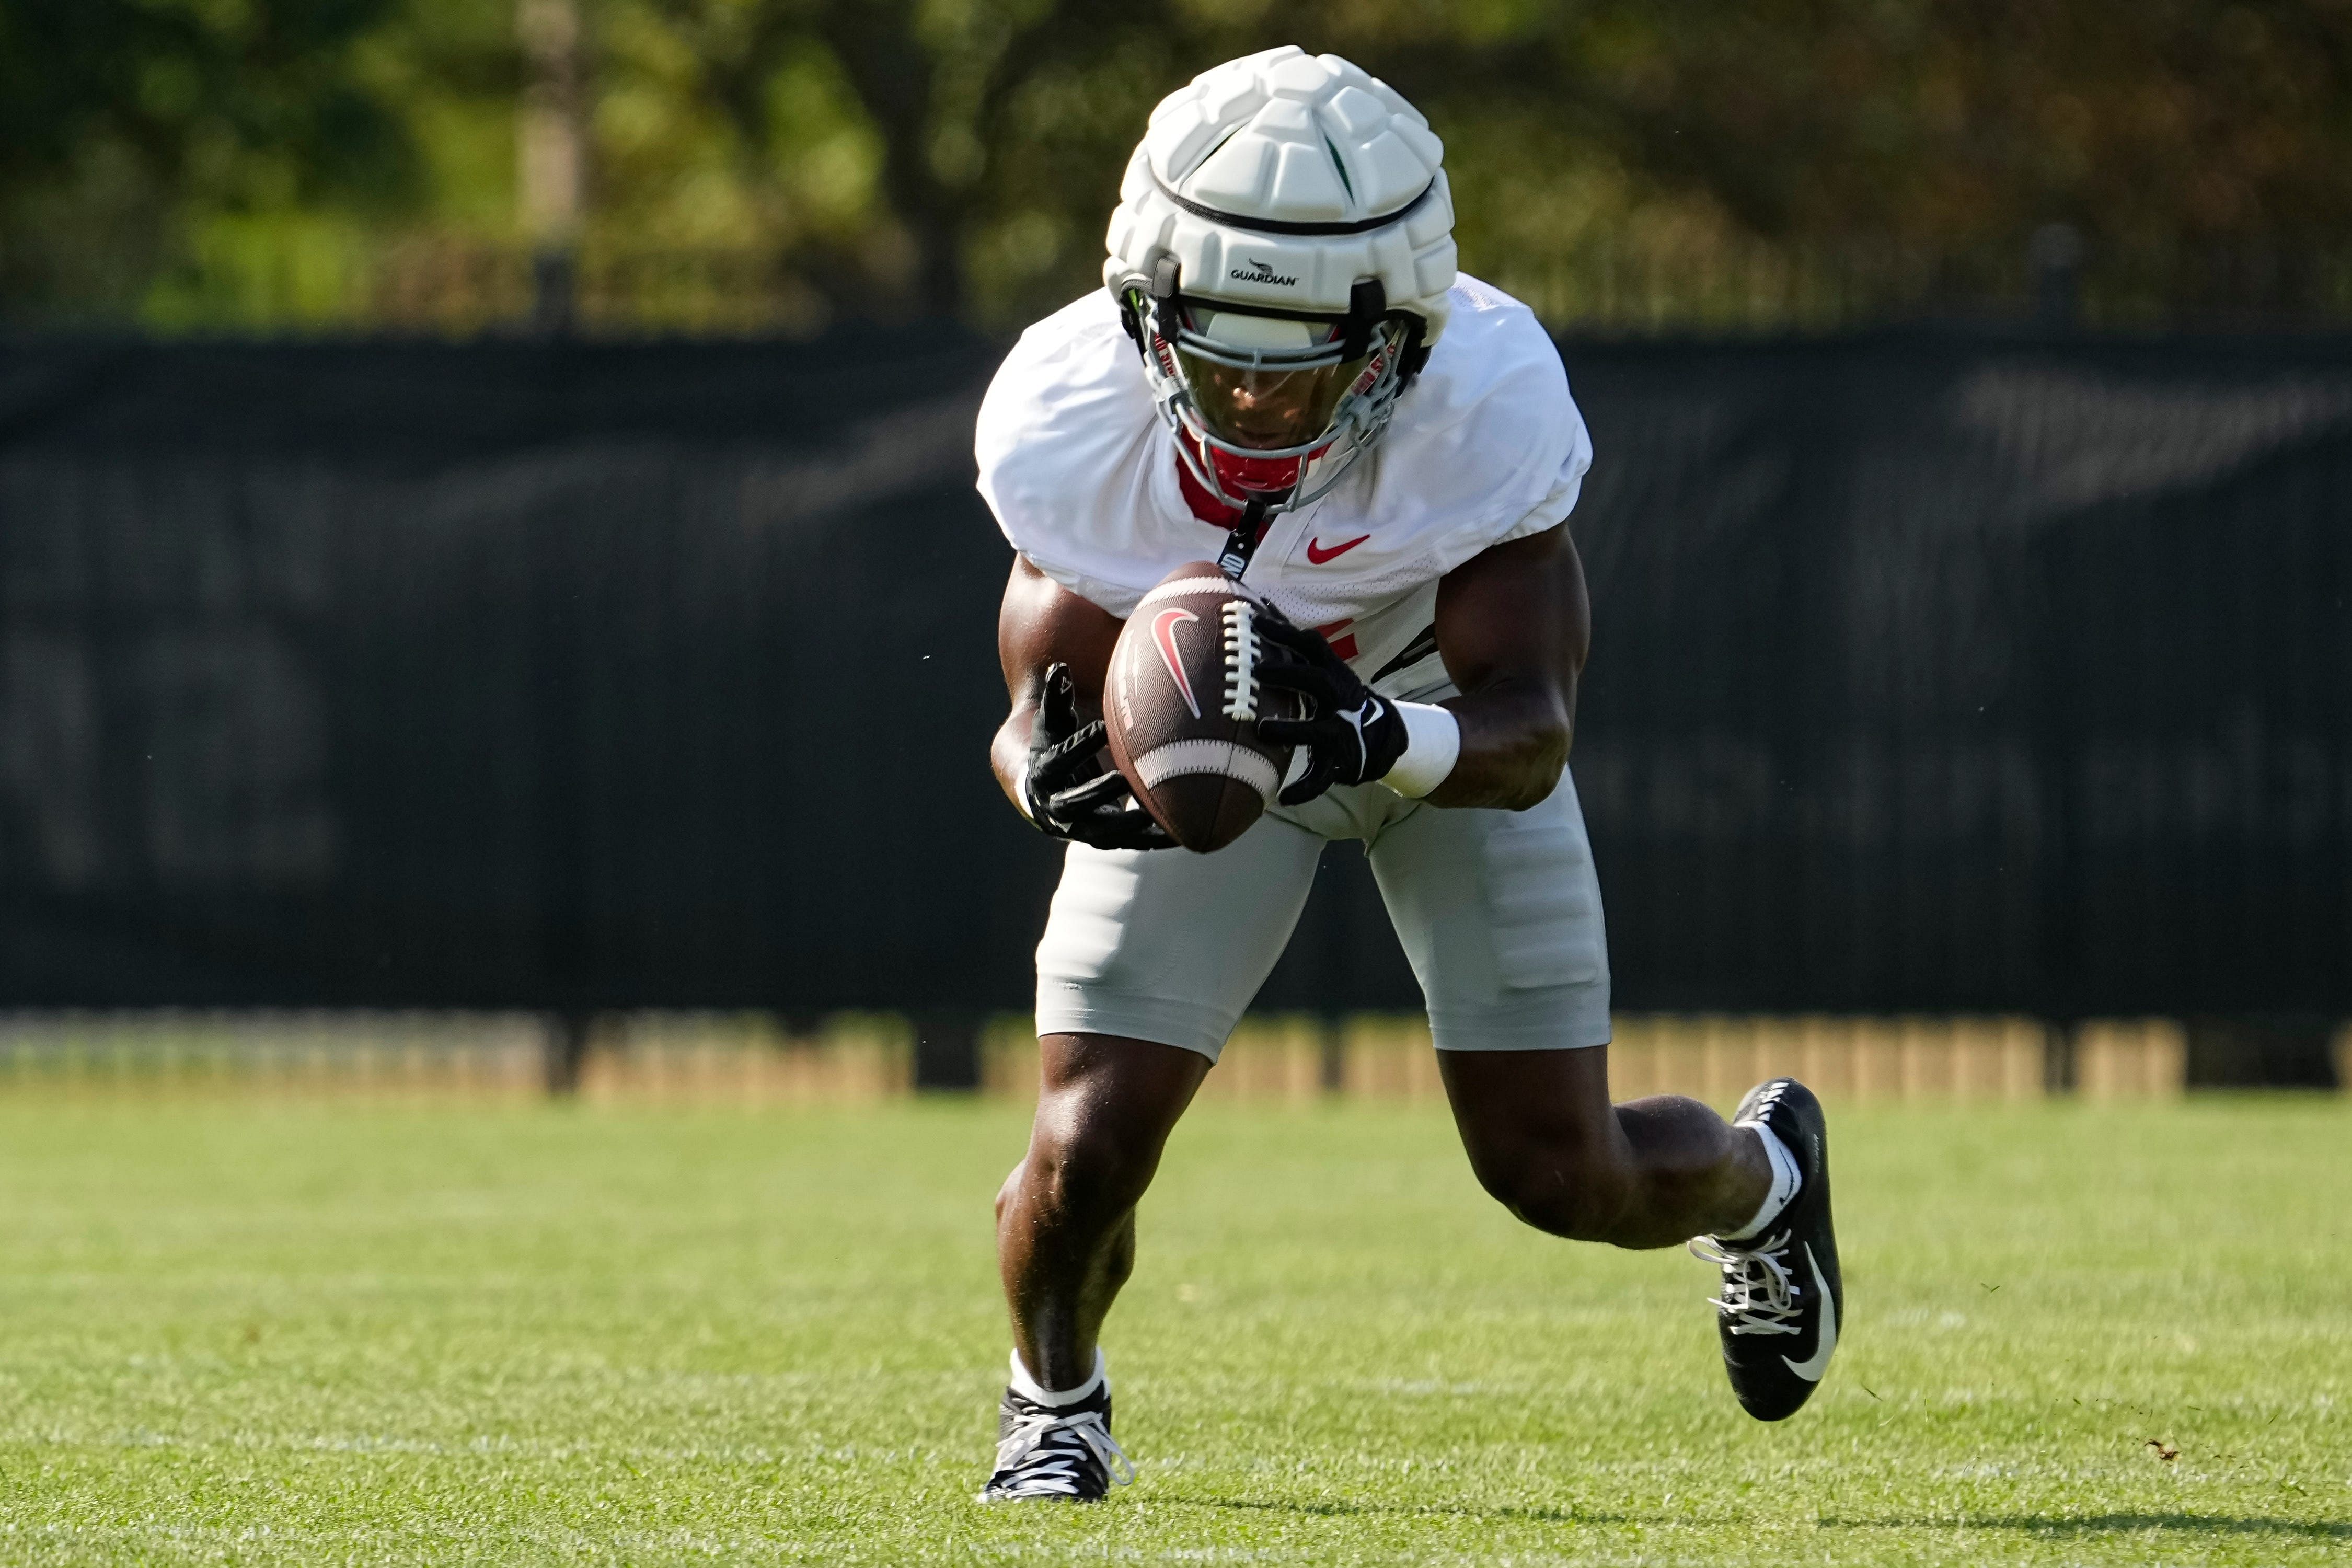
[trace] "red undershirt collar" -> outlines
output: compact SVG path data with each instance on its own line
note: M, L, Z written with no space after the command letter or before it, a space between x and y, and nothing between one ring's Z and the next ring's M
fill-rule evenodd
M1242 515L1241 510L1225 505L1201 484L1181 454L1174 454L1173 458L1176 465L1181 495L1196 520L1221 529L1230 530Z

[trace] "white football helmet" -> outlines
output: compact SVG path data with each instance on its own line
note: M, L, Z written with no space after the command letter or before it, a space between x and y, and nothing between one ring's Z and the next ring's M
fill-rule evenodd
M1452 209L1439 140L1402 96L1347 60L1287 46L1219 65L1160 102L1130 161L1108 229L1105 279L1141 353L1146 375L1191 476L1223 504L1265 515L1312 502L1376 441L1444 326L1455 267Z

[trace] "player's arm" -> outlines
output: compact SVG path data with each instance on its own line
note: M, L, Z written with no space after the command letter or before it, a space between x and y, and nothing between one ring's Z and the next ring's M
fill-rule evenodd
M1123 776L1105 763L1100 700L1109 659L1123 623L1095 605L1060 587L1023 557L1016 556L1000 611L999 652L1011 707L991 746L991 763L1000 785L1022 814L1050 837L1079 840L1104 848L1160 848L1174 842L1134 802Z
M1427 797L1433 805L1527 809L1548 798L1557 785L1570 752L1578 680L1590 647L1590 606L1580 561L1564 523L1544 532L1492 547L1451 572L1439 582L1435 625L1439 653L1460 695L1443 703L1459 723L1459 749L1453 768Z
M1000 784L1017 806L1024 805L1018 786L1027 764L1032 734L1045 689L1046 672L1055 664L1066 666L1072 679L1076 709L1082 721L1099 718L1101 691L1112 649L1123 623L1093 604L1062 588L1023 557L1016 555L1001 606L998 635L1000 659L1012 706L992 745L991 759Z
M1580 565L1564 526L1490 548L1440 579L1435 629L1439 653L1461 695L1441 705L1398 701L1373 692L1315 632L1273 617L1261 618L1260 636L1271 647L1260 680L1301 699L1305 717L1260 721L1261 736L1303 749L1305 764L1280 795L1283 805L1299 805L1333 785L1382 781L1402 794L1442 805L1526 809L1547 798L1559 781L1569 751L1575 689L1589 641L1589 613Z

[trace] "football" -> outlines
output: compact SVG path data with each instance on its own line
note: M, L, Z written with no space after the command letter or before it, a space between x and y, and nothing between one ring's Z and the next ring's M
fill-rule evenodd
M1106 679L1104 705L1110 754L1140 804L1185 848L1204 854L1226 847L1255 822L1277 791L1292 750L1261 740L1255 725L1269 694L1258 683L1256 617L1270 612L1212 563L1202 560L1178 567L1144 596L1116 641Z

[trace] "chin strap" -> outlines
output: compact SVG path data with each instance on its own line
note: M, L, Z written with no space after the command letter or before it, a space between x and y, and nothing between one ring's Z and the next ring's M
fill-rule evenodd
M1263 495L1253 495L1247 501L1242 517L1232 529L1217 560L1218 568L1229 578L1238 581L1251 562L1265 528L1269 504Z

